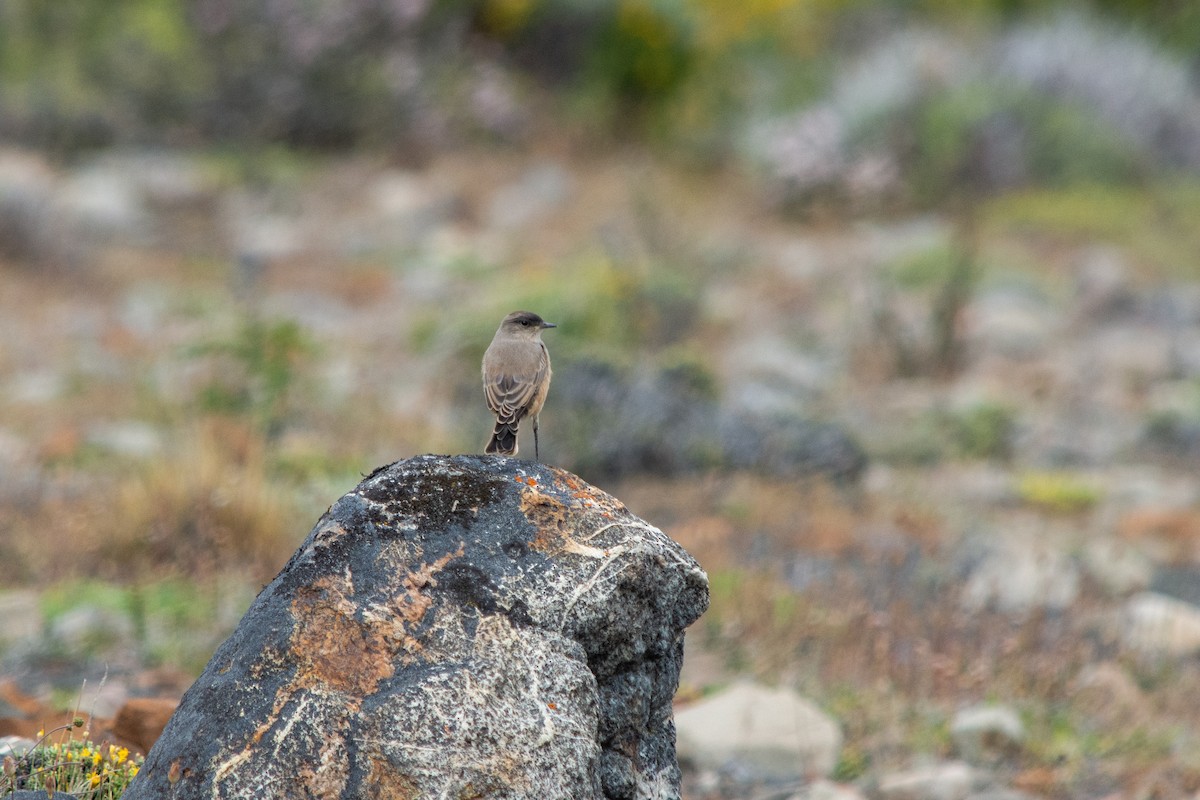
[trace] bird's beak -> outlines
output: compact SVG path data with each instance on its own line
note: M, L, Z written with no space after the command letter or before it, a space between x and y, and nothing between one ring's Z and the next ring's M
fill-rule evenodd
M543 321L542 326L543 329L548 328L554 328L558 326L554 323L546 322Z

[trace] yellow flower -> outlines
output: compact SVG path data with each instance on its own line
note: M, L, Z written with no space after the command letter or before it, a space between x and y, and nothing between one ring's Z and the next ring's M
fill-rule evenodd
M139 767L135 764L129 768L130 777L136 777L139 771Z
M99 765L102 760L102 756L100 752L96 751L92 757L92 761L93 765Z
M79 751L79 756L81 760L85 760L91 758L92 754L92 749L86 747Z
M101 781L101 776L97 773L93 772L89 777L89 781L90 785L94 787L99 785Z
M128 758L129 752L127 748L122 747L116 751L116 755L115 760L117 764L121 764L125 762Z
M37 737L39 738L44 737L45 733L44 729L39 729L37 733Z

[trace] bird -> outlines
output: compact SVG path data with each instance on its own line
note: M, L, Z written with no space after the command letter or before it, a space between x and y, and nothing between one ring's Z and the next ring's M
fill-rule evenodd
M487 407L498 417L484 453L514 456L518 453L518 428L522 418L531 417L535 446L535 459L540 461L538 436L540 412L546 400L552 373L548 351L541 339L542 330L558 327L530 311L515 311L504 317L483 357L482 376Z

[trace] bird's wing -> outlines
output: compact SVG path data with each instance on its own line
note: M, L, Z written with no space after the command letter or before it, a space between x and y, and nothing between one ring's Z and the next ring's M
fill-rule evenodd
M489 409L496 413L501 424L520 420L525 414L549 368L549 361L543 349L534 371L530 373L497 375L484 385L486 399Z

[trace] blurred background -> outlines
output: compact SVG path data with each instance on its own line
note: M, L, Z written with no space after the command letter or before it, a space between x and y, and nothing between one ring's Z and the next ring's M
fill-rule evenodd
M0 718L17 697L56 707L83 704L105 717L133 695L179 695L327 506L376 466L423 452L480 452L490 425L478 379L481 355L505 312L529 308L560 326L546 335L556 375L541 425L541 456L613 494L695 553L711 577L712 609L691 629L681 699L699 699L743 678L793 690L841 731L821 769L826 796L1192 798L1200 791L1200 15L1197 2L978 0L261 0L2 1L0 5L0 676ZM687 797L803 797L753 765L688 761ZM964 735L963 712L981 704L1009 715Z

